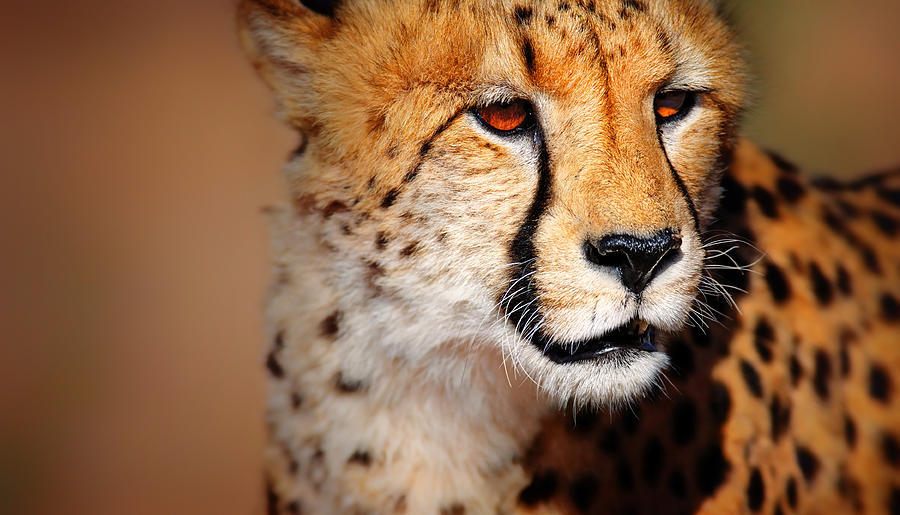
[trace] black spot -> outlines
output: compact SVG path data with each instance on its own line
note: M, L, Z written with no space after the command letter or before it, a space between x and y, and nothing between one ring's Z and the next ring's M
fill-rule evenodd
M598 448L610 454L614 454L618 451L620 440L618 432L613 428L608 428L603 433L598 440Z
M840 342L838 356L841 376L844 378L848 377L850 373L851 364L850 363L850 357L847 343L843 341Z
M464 515L466 512L466 507L461 503L457 502L451 504L447 506L441 507L440 511L440 515Z
M782 404L781 400L776 396L774 396L769 406L771 429L772 440L777 442L780 438L790 426L791 412L791 408L789 404Z
M837 267L837 284L839 289L844 295L848 296L852 295L852 282L848 272L840 263Z
M846 499L849 504L853 507L854 511L858 513L862 511L861 490L861 486L857 480L847 474L846 470L839 470L839 475L837 479L837 489L841 496Z
M752 395L758 398L762 398L763 394L763 389L761 379L758 373L752 364L751 364L745 360L741 360L740 365L741 373L747 387Z
M888 504L888 510L891 515L900 515L900 487L892 487Z
M762 214L769 218L778 218L777 202L773 194L761 186L755 186L751 191L751 195L759 207Z
M773 510L773 515L784 515L783 509L782 509L780 505L776 505L774 511Z
M361 380L355 380L344 377L343 372L338 372L334 379L336 387L341 393L352 393L359 392L363 388L363 384Z
M900 206L900 190L896 189L879 189L877 192L880 197L884 200L894 205Z
M803 476L807 483L812 482L815 478L820 468L820 461L809 449L800 445L796 445L796 460Z
M696 407L689 397L677 403L673 410L672 427L672 437L675 442L682 445L690 442L694 437L696 433L697 421L698 416Z
M830 357L821 349L816 351L815 356L815 365L813 381L815 393L823 400L828 400L829 396L829 384L832 373L832 367Z
M803 186L799 181L792 177L786 176L782 176L778 178L776 185L778 191L782 197L790 203L794 203L804 196L805 190Z
M727 174L723 176L721 183L723 190L720 204L721 208L728 212L739 215L744 213L746 208L747 194L746 189L731 176Z
M849 448L853 449L856 445L857 439L857 431L855 423L849 415L844 415L844 434L845 440Z
M894 218L885 213L876 211L872 213L873 220L881 232L890 237L895 237L900 229L900 222Z
M727 420L730 413L731 405L731 400L728 388L722 383L717 381L713 381L710 387L709 398L709 408L714 421L719 425L723 424Z
M584 474L573 481L570 487L569 493L573 503L580 512L588 512L596 494L599 482L596 476L592 474Z
M413 255L418 249L418 244L412 243L402 249L400 253L401 257L408 257Z
M651 485L657 484L660 478L662 471L664 456L664 449L659 439L655 437L648 439L643 451L642 462L642 477L646 484Z
M300 136L301 139L298 145L291 155L291 159L295 159L298 158L304 154L308 145L308 139L305 135L301 133Z
M796 509L798 501L798 492L796 479L794 477L790 477L787 482L786 487L786 497L789 505L792 509Z
M348 207L342 202L336 200L331 202L324 207L321 212L323 217L328 218L339 212L344 212L348 211Z
M771 150L765 150L766 154L781 171L789 173L796 173L798 170L797 166L790 162L782 156L776 152Z
M822 272L817 263L813 262L809 266L810 279L813 293L814 293L819 304L823 306L830 304L833 299L833 289L831 284Z
M750 479L746 490L747 500L749 508L753 511L759 511L761 508L765 499L765 488L762 476L759 469L754 467L751 473Z
M675 374L683 378L687 377L693 372L695 367L694 362L694 353L683 339L677 339L670 343L666 350L670 360L671 366Z
M801 365L799 361L795 355L792 355L790 358L789 368L791 377L792 384L795 388L798 385L803 376L803 370Z
M277 349L274 349L268 353L265 364L267 369L273 377L280 379L284 377L284 370L277 358Z
M624 491L631 491L634 486L634 479L631 467L630 466L627 461L622 460L618 462L615 473L619 487Z
M877 364L873 364L870 369L869 374L869 394L872 398L884 403L889 403L892 389L891 379L885 368Z
M335 10L339 3L339 0L300 0L300 3L309 9L320 14L331 17L334 15Z
M530 20L532 16L533 12L530 7L517 6L514 10L514 15L515 19L518 24L523 25L527 24Z
M670 474L667 482L669 490L673 496L680 499L685 497L687 493L687 487L685 478L683 474L679 469L675 469Z
M301 505L299 501L292 501L285 506L287 513L294 515L298 515L302 513L302 509Z
M623 3L623 8L632 9L638 12L645 12L645 7L641 3L635 0L625 0Z
M298 409L302 406L303 400L302 396L298 393L294 391L291 395L291 404L293 408L294 409Z
M267 514L270 515L279 515L279 497L275 491L271 481L267 480L265 485Z
M389 208L394 204L399 193L398 189L391 189L385 196L381 203L381 208Z
M375 245L378 250L384 250L388 244L389 240L387 236L384 232L379 231L376 235Z
M320 334L324 337L333 338L339 333L339 322L342 314L338 311L335 311L320 322L319 326Z
M774 341L774 330L766 318L761 317L757 322L754 332L754 342L757 352L762 360L767 363L771 361L773 356L771 346Z
M724 455L721 448L718 444L714 444L703 451L702 451L697 460L695 466L697 481L697 485L701 492L709 496L718 489L724 481L730 469L730 465Z
M347 463L360 465L366 467L371 466L372 460L370 453L364 450L357 450L348 458Z
M884 319L890 322L894 322L900 320L900 304L894 296L888 293L884 293L881 297L880 302L882 314Z
M770 261L766 261L765 280L772 294L773 298L777 303L781 303L787 300L791 294L791 288L785 276L779 267Z
M521 49L525 63L527 69L529 73L534 73L535 67L535 59L534 50L530 39L525 38L522 44L522 48Z
M900 444L892 434L885 433L882 438L882 451L885 461L893 467L900 467Z
M532 506L551 499L557 490L559 480L556 472L552 470L548 470L534 475L530 484L521 491L519 495L519 501L528 506Z

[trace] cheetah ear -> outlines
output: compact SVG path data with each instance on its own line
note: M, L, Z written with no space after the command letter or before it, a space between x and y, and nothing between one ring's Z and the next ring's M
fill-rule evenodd
M303 98L311 94L312 73L317 67L319 46L329 37L338 21L341 1L334 0L241 0L238 9L238 26L241 43L252 64L263 80L274 92L279 105L279 114L290 124L299 128L306 124L302 106L311 104L309 98Z

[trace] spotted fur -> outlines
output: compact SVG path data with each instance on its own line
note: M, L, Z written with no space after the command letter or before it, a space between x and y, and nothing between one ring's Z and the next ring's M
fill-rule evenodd
M276 94L281 118L300 133L301 142L285 169L291 203L270 210L275 274L267 313L271 344L264 361L271 378L266 495L272 513L773 513L900 512L900 421L894 377L900 366L900 174L883 174L848 184L810 180L786 161L736 137L736 122L744 101L744 70L735 41L711 0L550 1L386 0L305 1L242 0L239 17L243 42L256 69ZM658 234L677 234L679 250L641 291L630 291L608 265L592 262L584 246L614 235L647 241ZM635 319L649 323L659 332L655 352L626 349L585 360L568 359L594 339ZM481 105L523 99L533 107L535 126L509 135L492 131L475 114ZM652 111L657 91L694 90L697 104L675 123L663 123Z

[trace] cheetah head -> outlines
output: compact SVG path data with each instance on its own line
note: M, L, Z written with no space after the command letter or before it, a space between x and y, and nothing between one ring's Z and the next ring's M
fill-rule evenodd
M492 1L460 0L347 0L340 2L243 0L240 17L243 42L257 70L276 92L282 117L309 139L305 155L287 167L292 194L316 206L330 223L323 238L357 238L344 250L377 267L379 286L430 319L429 335L449 334L501 348L503 356L556 399L612 405L646 393L666 366L665 335L686 325L700 285L705 256L702 232L717 205L719 173L734 142L735 122L744 100L742 64L730 33L711 0Z

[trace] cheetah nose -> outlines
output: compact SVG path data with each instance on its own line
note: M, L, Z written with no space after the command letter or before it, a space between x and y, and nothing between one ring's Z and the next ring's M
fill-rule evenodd
M624 234L609 235L599 239L585 241L584 248L586 259L596 265L615 269L625 287L636 294L642 292L655 276L680 259L682 235L671 229L665 229L648 238Z

